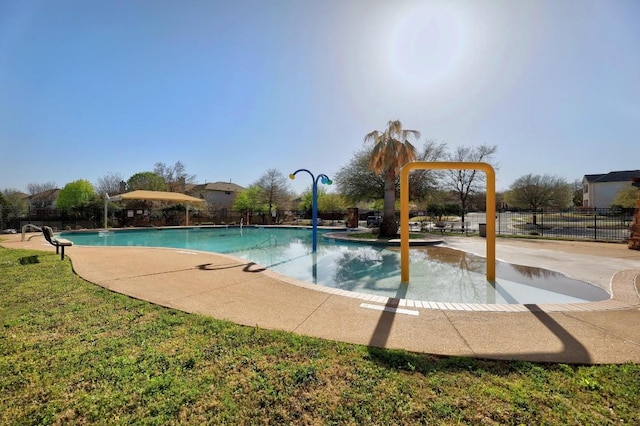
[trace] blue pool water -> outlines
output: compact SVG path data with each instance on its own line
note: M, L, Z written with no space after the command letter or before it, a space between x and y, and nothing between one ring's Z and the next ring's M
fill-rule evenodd
M548 270L498 262L496 269L496 283L486 282L486 262L484 258L444 247L411 248L410 253L410 284L402 284L400 276L400 254L398 248L381 247L322 238L324 231L320 230L317 254L313 254L311 248L311 230L304 228L237 227L221 228L197 228L127 230L91 232L69 232L62 235L79 245L104 246L142 246L197 250L229 254L249 260L288 277L315 284L382 296L437 302L517 304L570 303L604 300L609 298L608 293L597 287Z

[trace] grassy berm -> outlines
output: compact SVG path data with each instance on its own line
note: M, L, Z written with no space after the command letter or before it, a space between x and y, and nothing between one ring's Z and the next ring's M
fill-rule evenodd
M0 248L0 425L91 424L279 424L370 424L575 425L640 424L640 366L636 364L592 366L493 361L451 357L442 357L346 344L238 325L198 315L188 314L109 292L74 275L69 259L62 261L53 253Z

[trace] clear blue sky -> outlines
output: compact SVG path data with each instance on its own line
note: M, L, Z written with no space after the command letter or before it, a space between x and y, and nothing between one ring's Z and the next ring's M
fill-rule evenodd
M425 139L448 143L449 147L498 144L498 189L505 189L517 178L528 173L557 175L572 181L587 174L640 168L640 2L636 0L471 1L277 0L234 1L98 0L0 0L0 188L26 189L27 184L53 181L60 187L79 178L94 182L111 171L127 178L137 172L153 170L154 163L182 161L199 182L232 181L244 186L256 181L268 168L277 168L286 174L300 167L331 175L347 163L370 130L384 129L388 120L400 119L406 128L419 130ZM301 191L310 185L310 178L300 175L291 188Z

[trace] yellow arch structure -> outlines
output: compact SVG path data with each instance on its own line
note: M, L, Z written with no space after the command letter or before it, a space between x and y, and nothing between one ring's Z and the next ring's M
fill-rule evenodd
M410 279L409 266L409 172L418 169L428 169L447 170L456 169L485 171L486 177L486 276L488 281L495 282L495 257L496 219L495 172L493 167L486 163L480 162L411 162L404 165L401 171L400 189L401 207L401 282L408 283Z

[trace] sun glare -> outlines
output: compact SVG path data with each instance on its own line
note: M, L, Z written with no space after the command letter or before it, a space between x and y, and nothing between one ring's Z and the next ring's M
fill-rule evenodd
M438 4L425 4L419 5L413 4L401 12L395 21L388 42L388 62L392 76L395 80L415 89L426 88L433 85L445 83L459 70L462 60L467 37L464 26L463 18L454 8Z

